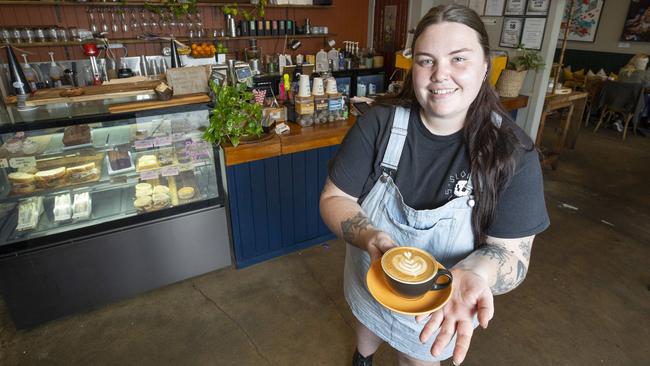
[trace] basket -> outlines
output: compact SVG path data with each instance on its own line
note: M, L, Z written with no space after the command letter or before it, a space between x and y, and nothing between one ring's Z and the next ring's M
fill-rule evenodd
M502 71L501 75L498 80L496 87L499 96L504 97L517 97L523 85L525 78L527 74L527 70L521 71L511 70L507 70L507 69Z

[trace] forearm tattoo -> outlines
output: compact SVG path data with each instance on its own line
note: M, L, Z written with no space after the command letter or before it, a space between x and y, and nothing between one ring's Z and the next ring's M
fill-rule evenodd
M360 235L363 231L368 230L371 226L367 217L363 213L359 212L352 217L341 222L341 228L343 236L343 239L347 242L353 243Z
M497 269L495 283L491 286L491 290L494 295L502 294L512 290L522 283L526 275L530 258L532 242L531 240L522 240L518 245L519 255L502 244L496 243L485 244L475 251L472 256L476 258L483 257L495 262ZM471 269L471 263L462 263L461 268L467 269Z

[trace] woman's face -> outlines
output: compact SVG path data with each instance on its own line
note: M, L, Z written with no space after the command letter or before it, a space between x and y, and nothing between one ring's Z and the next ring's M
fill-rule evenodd
M414 46L412 74L414 88L417 100L422 108L425 119L429 122L447 120L463 123L468 109L476 97L484 80L487 70L487 62L478 39L478 34L471 28L463 24L450 22L442 22L428 27L418 38Z

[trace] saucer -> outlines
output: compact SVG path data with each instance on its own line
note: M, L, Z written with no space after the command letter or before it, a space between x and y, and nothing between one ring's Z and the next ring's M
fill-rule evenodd
M419 315L433 312L443 307L451 297L453 284L443 290L429 291L422 297L414 300L406 299L394 293L386 281L381 266L381 261L378 260L372 263L366 277L367 286L372 296L381 304L385 307L393 311L406 315Z

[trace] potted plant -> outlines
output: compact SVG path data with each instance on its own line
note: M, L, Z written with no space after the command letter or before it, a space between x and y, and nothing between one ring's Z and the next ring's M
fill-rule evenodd
M518 49L519 55L509 62L506 68L502 72L498 80L496 87L497 91L501 97L514 97L518 96L527 74L528 70L541 70L544 66L544 62L540 53L536 51L525 49L520 45Z
M240 84L235 86L224 84L219 84L211 80L210 85L214 98L215 106L210 117L210 124L204 133L204 139L210 143L218 145L228 140L235 148L243 138L257 139L262 135L263 129L261 124L262 114L262 106L253 101L253 93L247 90L246 84Z

